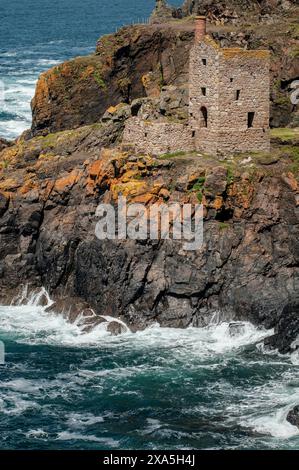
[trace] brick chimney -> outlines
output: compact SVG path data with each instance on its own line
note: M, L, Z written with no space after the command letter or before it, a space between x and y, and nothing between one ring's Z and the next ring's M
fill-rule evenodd
M203 40L206 34L206 17L204 16L196 16L195 19L195 41L198 42L199 42Z

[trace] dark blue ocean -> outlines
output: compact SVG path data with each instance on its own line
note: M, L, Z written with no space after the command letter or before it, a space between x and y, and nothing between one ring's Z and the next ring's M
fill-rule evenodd
M0 0L0 79L4 83L5 91L5 102L0 111L0 137L14 138L31 125L30 101L33 97L36 81L40 73L65 60L80 55L88 54L94 51L96 42L101 35L114 32L123 25L142 21L150 15L154 5L154 0L4 0ZM180 0L173 0L173 5L180 5Z
M118 337L111 337L102 325L85 334L81 323L70 324L60 315L50 315L39 304L38 296L29 298L25 295L16 306L0 306L0 340L4 341L6 352L5 363L0 366L0 449L294 449L299 447L299 431L285 421L288 411L299 402L299 357L265 353L262 346L262 339L271 332L261 331L249 324L244 324L237 334L232 335L228 324L217 321L219 312L215 312L214 322L208 328L183 330L165 329L155 326L137 334L127 333ZM150 14L154 0L0 0L0 78L5 84L5 104L0 110L0 135L13 139L30 125L30 103L38 75L51 66L71 57L91 53L99 36L114 31L122 25L142 20Z

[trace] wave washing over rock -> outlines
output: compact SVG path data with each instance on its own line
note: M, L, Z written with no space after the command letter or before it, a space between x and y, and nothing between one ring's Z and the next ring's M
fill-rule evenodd
M135 334L128 332L116 337L109 335L101 325L86 335L80 326L80 322L71 325L62 315L55 315L45 312L51 301L43 289L29 299L25 296L13 305L0 308L0 333L7 346L6 365L1 367L0 406L2 445L6 448L60 449L171 448L296 448L299 442L299 430L285 421L287 413L299 399L297 387L299 379L298 370L288 357L263 353L262 340L272 332L257 328L246 322L217 323L219 315L215 313L214 322L205 328L171 329L155 325Z

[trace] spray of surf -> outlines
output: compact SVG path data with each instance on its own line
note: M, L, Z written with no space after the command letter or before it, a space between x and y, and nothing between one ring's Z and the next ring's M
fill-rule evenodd
M14 299L10 306L0 306L0 325L1 337L6 336L15 341L28 344L45 344L62 347L86 347L99 348L106 346L134 350L143 354L154 349L169 352L169 360L181 363L189 362L191 367L198 367L198 363L204 363L203 367L218 368L226 360L237 355L244 348L251 347L263 354L262 342L265 337L271 335L274 331L256 327L248 322L221 322L221 316L216 311L209 326L202 328L191 327L186 329L161 328L157 323L133 335L122 321L121 323L125 333L114 338L106 329L110 322L117 319L108 316L104 317L105 321L86 332L86 317L79 315L75 322L71 322L60 312L47 311L49 307L53 306L53 301L45 288L32 293L25 287L20 295ZM241 426L248 427L259 433L281 439L287 439L299 435L299 430L286 421L287 412L299 402L299 394L294 389L290 391L286 383L283 381L274 388L265 393L265 405L267 405L266 396L276 404L274 411L265 406L265 414L261 413L261 396L252 396L251 411L248 416L245 409L239 422ZM279 356L272 355L276 362Z
M2 335L7 334L13 335L17 341L33 344L49 344L67 346L89 346L98 345L100 338L111 338L111 334L108 330L108 326L112 321L120 324L124 335L130 331L123 321L109 316L102 316L103 322L99 324L95 324L94 328L86 329L86 321L96 316L92 309L89 317L82 314L78 315L75 321L70 322L63 312L55 311L49 311L49 307L53 306L54 302L51 298L47 291L43 288L37 291L29 291L28 287L24 287L22 291L18 296L14 298L10 306L0 306L0 318Z

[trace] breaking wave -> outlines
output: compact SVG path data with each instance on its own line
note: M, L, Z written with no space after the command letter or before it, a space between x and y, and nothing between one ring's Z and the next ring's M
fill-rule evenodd
M109 323L117 321L122 325L124 330L129 331L127 327L121 320L106 316L102 317L107 321L96 326L89 332L85 332L85 325L83 321L87 319L81 315L72 323L59 311L50 313L46 310L54 304L48 293L44 288L38 291L29 293L26 287L21 294L15 298L10 306L0 306L0 321L2 334L8 333L12 334L16 341L31 344L48 344L64 346L87 346L98 345L100 338L110 338L111 334L107 330Z
M106 329L112 317L106 317L106 322L85 333L81 315L73 324L58 312L50 313L46 310L54 303L45 289L29 294L25 288L10 306L0 306L0 337L7 345L7 363L1 368L0 397L0 432L2 420L7 426L16 419L13 446L7 441L4 448L22 447L23 441L33 448L94 448L249 448L297 448L299 444L299 430L286 421L287 412L299 402L299 370L290 357L263 353L262 340L273 333L244 322L216 322L217 314L212 324L204 328L170 329L155 325L135 334L128 331L114 338ZM31 417L20 435L18 420L29 413ZM130 419L134 424L134 431L130 426ZM123 424L119 430L119 419Z

